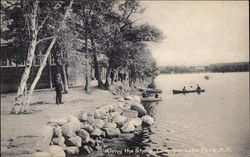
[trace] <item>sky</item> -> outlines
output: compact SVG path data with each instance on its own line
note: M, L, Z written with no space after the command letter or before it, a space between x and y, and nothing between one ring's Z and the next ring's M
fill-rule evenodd
M249 32L248 1L141 1L142 6L146 8L145 12L137 19L143 23L148 23L158 28L163 34L165 38L159 43L148 44L148 46L157 62L159 66L170 65L184 65L188 66L193 65L199 66L200 65L206 65L216 63L223 63L232 62L249 61Z

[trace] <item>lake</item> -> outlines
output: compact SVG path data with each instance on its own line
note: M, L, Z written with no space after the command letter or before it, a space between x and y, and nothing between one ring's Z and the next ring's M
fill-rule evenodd
M151 141L145 149L152 150L154 151L149 153L158 156L206 156L221 157L219 156L235 157L246 156L249 151L249 72L243 73L211 73L189 74L164 74L157 77L156 82L157 87L163 90L161 96L164 100L157 104L153 104L154 116L156 119L155 127L151 127L150 134L147 139ZM187 89L196 88L197 82L206 92L199 94L196 93L172 95L172 89L182 89L184 85ZM209 76L209 80L205 79L205 76Z
M108 147L105 148L115 151L110 153L106 153L99 155L92 154L92 156L123 156L146 157L144 156L175 157L245 157L250 153L249 148L250 144L249 131L249 72L245 73L211 73L189 74L163 74L157 77L155 81L158 88L162 89L163 93L159 95L164 99L158 103L144 104L145 108L156 120L154 125L150 127L142 127L142 130L118 138L114 138L107 142ZM177 89L181 90L185 85L187 89L195 89L197 82L201 88L207 90L203 93L177 94L173 95L172 90ZM205 79L206 75L210 79Z

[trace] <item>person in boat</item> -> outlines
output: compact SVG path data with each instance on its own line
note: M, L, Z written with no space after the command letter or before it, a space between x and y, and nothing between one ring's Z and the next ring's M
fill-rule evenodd
M182 92L186 92L186 87L184 86L182 90L184 91Z
M158 98L159 96L157 92L155 95L155 98Z
M142 97L147 98L148 96L146 90L144 90L142 94Z
M201 89L202 88L198 85L200 84L197 84L197 91L200 91Z

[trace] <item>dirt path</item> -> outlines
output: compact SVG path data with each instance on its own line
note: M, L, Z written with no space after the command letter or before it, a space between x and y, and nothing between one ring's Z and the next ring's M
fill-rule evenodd
M8 142L7 142L10 138L20 136L25 136L29 135L36 136L40 134L41 127L46 124L48 120L52 117L65 117L65 115L74 114L80 111L92 112L96 107L107 104L115 102L114 96L110 94L110 92L94 88L94 84L92 84L90 90L91 94L87 94L81 90L83 88L71 88L69 94L63 94L63 98L64 104L58 105L55 104L55 90L48 90L36 91L33 96L31 101L31 105L30 109L34 112L32 114L22 115L13 115L9 114L12 106L14 102L15 93L1 95L1 148L5 148Z

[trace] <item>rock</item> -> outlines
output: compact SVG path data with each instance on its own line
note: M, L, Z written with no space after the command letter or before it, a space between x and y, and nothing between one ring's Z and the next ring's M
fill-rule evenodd
M117 124L115 123L108 123L103 127L106 128L116 128L117 126Z
M127 133L135 131L135 127L133 123L130 121L126 122L121 128L122 132Z
M48 152L44 151L42 152L36 152L34 153L34 157L52 157L50 153Z
M65 145L67 144L64 144L59 146L64 150L65 150L67 146Z
M70 117L69 115L67 119L68 121L68 122L72 124L73 130L75 131L80 129L80 122L77 117L76 117L72 115L70 115Z
M82 141L81 137L77 136L72 136L74 137L71 137L65 141L65 144L68 146L74 146L81 147Z
M98 137L96 136L101 136L102 134L102 130L98 128L95 128L93 132L92 131L91 136Z
M122 116L129 118L137 118L138 116L138 112L133 110L125 110L122 114Z
M71 156L69 155L75 155L79 154L79 148L75 146L69 146L71 147L66 147L65 151L67 155Z
M87 113L83 112L81 118L82 121L87 121L88 116Z
M55 145L59 145L62 146L64 144L65 140L66 139L62 136L58 136L60 137L55 137L52 139L52 143Z
M53 130L53 135L54 137L58 137L62 136L62 128L60 126L56 126Z
M94 146L94 149L98 151L98 150L102 149L102 147L99 143L98 145Z
M100 119L95 119L92 124L94 127L103 128L104 124L104 122Z
M81 129L85 129L86 130L90 133L93 132L94 129L92 125L88 124L82 124L81 122Z
M131 106L131 110L137 111L138 113L138 117L142 117L142 116L146 115L147 112L146 111L143 105L136 103L137 104L132 104Z
M60 146L52 145L50 146L49 147L49 151L52 156L53 157L65 157L66 156L64 151Z
M96 118L96 119L101 117L101 115L99 111L97 109L94 113L94 118Z
M89 123L90 125L94 120L95 119L91 116L88 116L87 119L87 120Z
M133 97L131 96L127 96L123 99L127 100L134 101Z
M115 115L117 116L114 116L112 120L113 120L114 123L116 123L121 126L123 125L127 118L123 116L119 115Z
M124 98L120 98L119 97L118 102L124 102L126 100Z
M67 137L71 137L75 135L74 129L72 125L72 123L67 123L62 126L62 131L63 135Z
M154 124L154 120L151 116L147 115L145 116L144 116L141 118L143 123L147 124L148 125L153 125Z
M138 117L130 119L131 123L136 127L143 125L142 124L142 120L139 118Z
M96 141L94 139L90 138L89 141L90 146L91 145L95 145Z
M37 146L37 151L47 151L53 135L53 128L51 126L47 125L43 126L41 130L41 134L39 142L38 141L36 148Z
M89 142L90 136L90 135L86 130L82 129L76 131L76 135L82 138L82 143L86 143Z
M124 104L122 102L118 102L117 105L117 107L122 108L124 108Z
M92 152L94 150L92 148L86 145L84 147L83 145L83 150L88 154Z
M120 129L116 128L105 128L106 133L108 137L113 137L120 136Z
M141 98L139 96L133 95L135 96L132 96L135 103L141 103Z
M57 125L61 126L65 124L66 122L67 124L67 118L63 117L52 117L48 120L47 124L52 125Z
M130 110L131 108L132 102L130 101L126 101L126 103L124 105L124 110Z
M113 119L114 116L121 115L121 112L116 112L118 111L114 112L111 112L110 115Z

